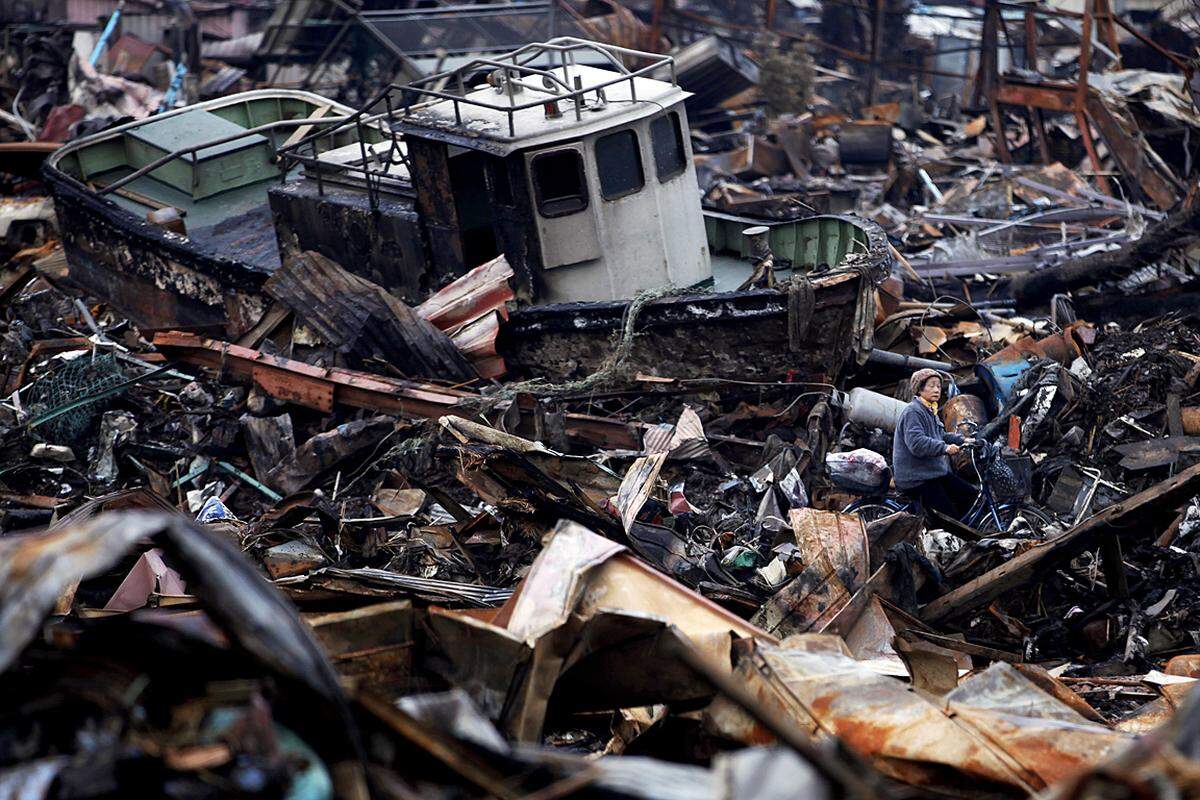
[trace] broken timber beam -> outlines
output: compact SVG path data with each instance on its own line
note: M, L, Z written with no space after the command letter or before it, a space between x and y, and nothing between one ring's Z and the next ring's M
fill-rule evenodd
M1020 308L1043 304L1052 294L1066 292L1103 281L1116 279L1131 272L1139 266L1154 261L1171 248L1190 244L1195 241L1195 227L1200 224L1200 202L1186 204L1168 217L1151 225L1140 238L1114 251L1105 251L1067 260L1058 265L1014 276L1009 281L1009 292Z
M153 343L171 357L185 362L238 375L256 384L273 397L324 412L330 412L335 404L412 418L439 418L446 415L473 418L478 416L478 405L487 399L478 394L349 369L319 367L229 343L180 332L171 331L156 334ZM567 435L598 447L640 449L640 437L635 429L621 420L585 414L567 413L564 418Z
M1113 157L1132 186L1160 209L1170 209L1177 203L1185 190L1167 166L1154 156L1138 126L1128 109L1118 103L1108 102L1101 96L1089 96L1086 101L1087 115L1098 130Z
M1107 535L1115 535L1121 524L1156 508L1174 508L1200 491L1200 463L1169 479L1105 509L1059 536L1022 553L1004 564L947 593L923 607L920 616L923 621L933 623L964 614L1053 570L1057 564L1090 547L1100 546ZM1141 526L1137 529L1146 532L1146 528Z

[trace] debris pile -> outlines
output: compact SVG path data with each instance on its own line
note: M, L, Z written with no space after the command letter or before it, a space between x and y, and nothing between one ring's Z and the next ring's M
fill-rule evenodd
M4 437L4 560L8 574L4 607L38 610L9 617L5 653L20 702L5 712L22 719L30 698L55 696L55 712L6 759L24 779L71 787L82 759L113 785L134 762L157 765L138 779L150 792L195 785L320 787L343 795L354 786L467 781L483 759L497 783L525 773L527 790L571 779L639 796L615 775L680 769L713 786L757 745L773 740L804 749L764 751L794 782L867 781L857 789L887 795L895 781L945 789L979 782L1024 791L1044 790L1134 745L1131 737L1170 719L1192 678L1197 581L1194 561L1200 453L1189 436L1200 327L1171 317L1129 331L1073 326L1057 339L1073 343L1064 365L1043 338L1003 332L1001 325L953 321L954 309L930 309L920 331L967 337L980 369L960 368L962 398L1001 404L982 420L1029 462L1027 498L1050 522L1006 519L1007 529L950 527L902 512L876 519L839 512L850 496L843 455L887 440L846 395L815 385L640 378L626 388L571 397L468 391L340 367L322 367L178 332L147 339L102 307L68 300L39 276L9 300L6 334L11 395ZM858 728L915 713L930 729L925 752L893 736L860 738ZM991 350L1028 355L1004 397L983 396ZM364 745L380 729L402 747L441 754L428 775ZM1029 762L997 732L998 712L1013 737L1045 736L1062 758ZM82 664L112 685L113 706L67 688ZM614 775L569 753L623 754L632 762ZM813 749L806 730L833 733L847 750ZM87 744L52 737L92 728L111 732ZM1027 695L1028 715L1011 716L1012 692ZM694 765L644 766L638 753ZM900 371L871 361L861 376ZM764 708L762 698L780 691L791 700ZM518 757L509 741L541 744Z
M1169 798L1195 793L1200 643L1200 321L1192 308L1200 211L1193 160L1192 40L1169 8L1152 15L1158 41L1101 0L1077 14L1047 4L926 7L724 3L485 4L385 10L342 3L126 3L93 20L28 19L5 41L0 190L0 675L0 798L163 797L900 797L946 795ZM947 435L949 466L978 496L956 517L895 486L900 416L913 402ZM914 401L916 371L940 378L940 396Z

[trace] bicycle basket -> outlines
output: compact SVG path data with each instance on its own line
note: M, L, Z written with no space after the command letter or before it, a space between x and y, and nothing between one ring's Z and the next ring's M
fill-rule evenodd
M1020 500L1028 497L1031 491L1031 466L1027 455L995 458L989 466L985 477L997 498L1005 500Z

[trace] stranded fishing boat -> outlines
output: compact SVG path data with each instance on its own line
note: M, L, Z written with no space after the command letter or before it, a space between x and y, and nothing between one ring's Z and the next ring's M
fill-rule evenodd
M567 377L596 369L635 302L637 337L630 362L721 375L823 374L833 378L848 357L866 357L874 311L874 283L887 273L888 257L882 230L863 220L830 216L769 224L748 240L741 231L755 221L701 212L683 100L671 58L562 37L387 90L357 111L305 92L262 90L188 107L74 142L50 157L45 170L61 217L71 280L112 304L146 329L225 325L232 335L252 327L269 303L261 287L282 260L313 250L414 304L476 266L503 254L512 269L516 304L496 344L514 372ZM765 346L783 356L746 371L746 364ZM769 287L743 290L752 272Z
M118 127L66 145L48 159L43 173L53 192L72 283L109 302L146 329L213 326L262 312L261 285L281 263L268 203L268 188L289 177L276 157L276 148L319 124L333 124L354 111L307 91L259 90L186 107ZM352 132L336 135L329 146L351 141Z

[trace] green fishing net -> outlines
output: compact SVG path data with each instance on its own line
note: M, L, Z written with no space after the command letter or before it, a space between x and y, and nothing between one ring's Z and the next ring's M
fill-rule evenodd
M50 443L69 445L80 441L89 431L102 411L111 402L112 396L87 400L124 382L125 378L115 358L108 353L94 357L83 356L58 365L35 383L24 397L32 419L82 400L86 401L31 429L34 436Z

